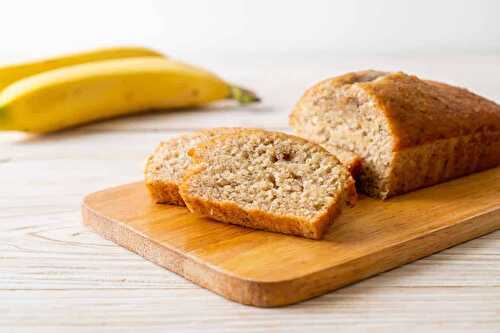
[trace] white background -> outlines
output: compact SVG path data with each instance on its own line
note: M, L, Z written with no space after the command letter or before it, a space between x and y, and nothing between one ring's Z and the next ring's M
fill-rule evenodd
M385 0L300 1L230 0L199 1L191 0L159 1L148 0L96 1L16 0L1 2L0 34L1 38L0 61L4 62L48 55L94 47L121 44L143 45L156 48L171 55L198 62L222 57L229 58L248 56L262 57L279 54L284 61L309 56L429 55L500 54L500 1L490 0Z

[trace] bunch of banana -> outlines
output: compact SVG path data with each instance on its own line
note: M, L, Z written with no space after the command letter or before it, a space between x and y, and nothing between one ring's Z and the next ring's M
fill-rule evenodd
M112 48L71 55L44 61L18 65L0 67L0 130L12 130L36 133L45 133L103 119L149 110L200 106L210 102L228 98L234 99L244 104L259 101L252 92L231 85L206 70L172 60L157 52L142 48Z

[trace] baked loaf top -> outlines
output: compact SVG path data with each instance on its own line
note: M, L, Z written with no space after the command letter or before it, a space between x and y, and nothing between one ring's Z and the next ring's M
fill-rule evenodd
M500 165L500 106L495 103L464 89L437 82L424 80L400 72L390 73L371 70L347 74L323 81L309 89L298 102L290 117L290 124L298 135L320 144L333 152L346 150L351 155L359 155L362 159L357 188L371 196L385 198Z
M179 189L182 197L190 210L225 222L238 224L255 228L292 234L313 238L321 238L334 217L345 203L354 203L356 198L354 182L347 169L332 155L318 145L298 137L281 133L261 130L247 131L243 130L239 133L226 134L215 137L192 148L189 153L195 163L192 169L187 172Z
M351 73L323 81L306 91L298 106L302 103L311 103L315 106L320 107L322 103L330 98L334 90L342 86L354 84L375 101L378 107L385 115L389 121L389 127L393 137L393 150L395 151L443 139L462 136L479 132L487 132L500 131L500 106L494 102L477 95L465 89L448 85L443 83L426 80L422 80L417 77L400 72L390 73L370 70ZM291 123L295 115L292 113ZM351 101L345 100L346 104Z

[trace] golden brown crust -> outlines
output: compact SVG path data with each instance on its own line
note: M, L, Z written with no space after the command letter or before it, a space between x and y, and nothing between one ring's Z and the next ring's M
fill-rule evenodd
M300 236L312 239L321 239L335 217L339 214L340 210L339 205L332 205L329 209L327 214L323 215L321 219L313 223L307 220L303 219L286 216L279 216L258 210L245 210L231 202L222 202L208 201L200 197L189 195L187 191L182 191L183 185L181 185L180 189L187 206L191 211L227 223L239 225L256 229L276 232Z
M387 73L379 71L368 70L350 73L319 82L305 92L301 100L312 99L324 95L325 86L330 86L330 94L337 88L344 85L356 83L371 97L375 100L388 121L395 139L394 151L396 151L434 141L481 132L491 132L500 131L500 105L465 89L449 85L444 83L421 79L401 72ZM297 121L297 114L301 109L296 107L290 115L290 123L293 128Z
M479 133L500 131L500 106L494 102L477 95L465 89L437 82L421 80L416 77L399 72L387 75L374 81L359 84L376 101L388 120L395 142L394 151L400 150L439 140Z
M433 81L426 81L401 73L395 73L365 85L365 89L378 103L388 120L395 142L389 190L385 198L428 186L496 166L500 164L500 106L493 102L464 89Z
M389 192L384 195L372 194L383 199L408 192L416 189L425 187L480 171L500 165L500 131L490 133L478 133L450 139L440 140L395 152L393 159L393 169L390 176Z
M300 236L312 239L321 239L335 218L340 212L343 205L346 204L353 206L357 200L357 196L355 188L354 180L351 178L340 198L328 208L326 212L312 221L309 219L293 216L286 216L278 215L256 209L243 209L236 204L228 201L220 202L206 199L196 195L192 195L190 191L189 180L206 169L203 165L204 159L200 151L208 149L215 144L217 140L224 140L224 138L232 136L244 136L248 135L248 131L243 130L240 134L224 134L201 143L195 147L190 149L188 153L197 165L185 173L184 180L179 187L179 191L187 207L193 212L216 219L223 222L240 225L257 229L265 230ZM299 137L282 133L274 132L270 132L263 130L251 130L255 132L260 132L266 135L282 137L291 137L303 143L311 144L311 142ZM322 147L317 146L338 163L339 161Z
M147 181L146 179L146 185L148 189L152 199L156 203L166 203L179 206L185 206L184 202L178 191L178 186L176 183L168 182L161 182Z
M321 108L325 112L336 112L322 106L321 100L334 95L346 85L354 84L372 100L388 126L393 143L392 150L391 170L387 179L389 186L386 192L382 193L368 184L360 184L361 190L371 196L386 198L500 165L500 105L465 89L434 81L424 80L400 72L388 73L377 71L362 71L347 74L320 82L307 90L290 115L290 124L297 132L304 131L300 119L304 103L309 102L316 108ZM300 134L306 137L315 135L307 132Z

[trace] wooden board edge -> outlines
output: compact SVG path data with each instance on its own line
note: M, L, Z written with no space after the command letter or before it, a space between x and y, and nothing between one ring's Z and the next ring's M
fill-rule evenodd
M317 283L314 290L309 290L310 296L297 299L293 303L318 296L399 267L476 238L500 230L500 209L495 209L466 219L456 224L438 229L430 233L383 248L369 255L315 273L311 276L304 276L294 281L294 286L289 286L290 290L299 290L307 285L307 281L313 279L317 282L324 280L323 284ZM394 252L400 253L395 262Z
M83 223L92 230L106 239L111 241L139 255L145 259L171 271L181 276L202 287L210 290L228 299L242 304L262 307L277 306L267 300L268 296L266 289L261 287L266 282L261 282L242 279L217 270L188 256L182 253L163 246L127 228L125 224L102 217L83 203L82 210Z
M239 303L260 307L277 307L297 303L329 292L369 277L395 268L464 242L500 229L500 208L470 218L460 223L436 230L429 234L382 249L369 255L343 264L294 279L281 281L254 281L240 278L215 269L184 254L161 245L127 228L126 224L103 217L86 205L86 199L82 205L83 223L105 238L136 253L142 257L226 298ZM397 261L392 260L395 251L402 252ZM446 242L434 241L445 238Z

